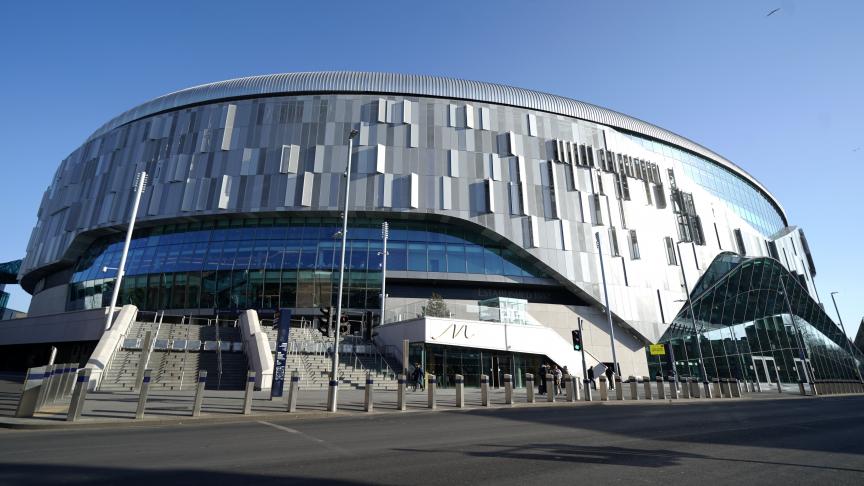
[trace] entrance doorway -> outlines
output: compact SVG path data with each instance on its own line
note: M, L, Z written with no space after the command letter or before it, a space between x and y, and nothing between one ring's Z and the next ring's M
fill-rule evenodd
M812 369L811 364L809 358L805 361L800 358L793 358L795 365L795 367L799 381L810 382L808 378Z
M776 363L773 357L761 356L752 356L754 370L759 384L769 386L778 384L778 376Z

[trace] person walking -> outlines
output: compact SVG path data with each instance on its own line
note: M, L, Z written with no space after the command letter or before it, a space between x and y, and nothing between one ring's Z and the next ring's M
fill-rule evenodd
M555 390L554 391L555 395L559 395L562 393L561 386L562 371L556 364L553 370L554 382L554 386Z
M538 373L539 377L538 390L538 394L542 395L547 393L546 386L546 376L548 373L548 368L545 362L541 364Z
M425 372L420 363L415 364L415 392L417 387L419 387L421 391L425 390Z
M562 380L562 393L566 393L566 388L568 379L567 379L570 375L569 371L567 366L565 365L562 370L563 379Z
M610 389L614 389L615 388L614 383L614 373L612 368L611 367L607 367L605 371L605 374L607 378L610 388Z

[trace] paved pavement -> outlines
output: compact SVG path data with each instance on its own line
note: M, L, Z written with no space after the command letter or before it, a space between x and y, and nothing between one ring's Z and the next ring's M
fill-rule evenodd
M14 408L11 398L5 400L9 402L5 408L0 395L0 427L47 427L122 424L134 419L138 400L138 392L90 392L87 397L81 420L73 425L65 422L68 406L68 399L46 407L33 419L11 419ZM194 391L165 391L155 388L148 395L145 418L146 422L173 422L190 420L194 399ZM203 401L201 418L194 420L215 421L236 420L243 410L244 391L221 391L207 390ZM300 390L297 408L297 416L320 415L326 411L327 389ZM255 392L253 403L253 415L261 416L281 415L288 411L285 398L270 400L268 393ZM339 411L344 414L364 413L365 390L339 389ZM397 412L397 392L376 390L374 394L374 406L377 413ZM407 410L428 410L427 393L420 390L410 391L406 392ZM456 408L455 389L437 389L437 407L443 410ZM479 388L465 388L465 407L481 407ZM505 402L503 389L490 389L490 401L492 406L503 406ZM520 406L527 405L526 389L515 389L514 400ZM585 402L565 403L564 394L556 396L558 406L589 406L598 404ZM775 391L763 393L746 394L744 399L774 398L778 396ZM547 406L546 395L536 395L537 406ZM637 389L641 398L645 397L644 388L640 385ZM782 395L786 397L798 397L797 393ZM598 394L595 390L593 399L598 400ZM613 404L615 396L613 391L610 395ZM625 396L630 398L628 386ZM655 399L653 403L671 403L659 401ZM623 403L633 403L627 400Z
M228 481L252 482L274 480L282 484L534 484L754 484L864 484L864 397L684 402L669 406L641 403L618 406L572 406L477 409L462 412L357 414L325 419L296 420L284 413L281 418L222 424L193 423L161 426L33 431L0 430L0 484L156 484L163 482L212 485Z

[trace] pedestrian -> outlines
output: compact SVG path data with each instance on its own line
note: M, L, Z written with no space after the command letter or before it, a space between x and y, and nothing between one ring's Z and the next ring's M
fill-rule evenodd
M539 376L538 390L538 394L542 395L547 392L546 387L546 376L548 372L548 368L545 362L541 364L538 372Z
M594 370L593 368L589 368L588 371L588 380L590 381L592 389L596 389L595 377Z
M611 389L614 389L614 383L613 376L614 378L614 373L611 367L607 367L605 371L605 374L607 378L609 385Z
M565 365L562 370L563 379L562 382L562 392L566 393L566 388L568 379L570 376L570 374L567 366Z
M560 395L561 393L562 371L556 364L553 370L554 382L555 394Z
M425 390L425 372L420 363L416 363L415 368L415 392L417 387L419 387L421 391Z

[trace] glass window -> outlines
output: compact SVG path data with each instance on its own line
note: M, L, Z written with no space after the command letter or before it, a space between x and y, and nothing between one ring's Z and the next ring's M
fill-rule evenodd
M428 246L428 271L433 272L447 272L444 248L444 244L434 243L430 243Z
M410 271L421 271L423 272L427 271L427 264L426 245L422 243L408 243L408 264L407 269Z
M446 244L447 271L453 273L466 273L466 262L465 249L464 245L458 244Z
M675 250L675 245L671 237L664 237L664 244L666 252L667 262L668 265L678 265L677 257Z
M482 247L471 245L465 245L465 255L467 266L467 273L480 274L484 274L483 251Z

